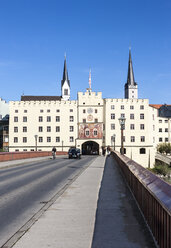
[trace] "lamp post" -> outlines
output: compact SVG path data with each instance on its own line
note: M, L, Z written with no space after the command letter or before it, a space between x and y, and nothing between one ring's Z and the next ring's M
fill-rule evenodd
M35 149L37 152L37 141L38 135L34 135L35 139Z
M116 134L113 134L113 138L114 148L114 152L115 150L115 142Z
M125 123L126 119L125 117L121 117L118 119L121 127L121 154L124 155L124 151L123 140L123 131L125 127Z
M63 145L64 141L62 139L62 152L63 150Z

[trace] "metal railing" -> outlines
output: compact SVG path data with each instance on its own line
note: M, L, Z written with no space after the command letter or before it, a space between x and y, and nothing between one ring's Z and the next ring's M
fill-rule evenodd
M113 157L115 158L118 163L125 178L137 202L152 233L156 241L160 248L171 248L171 185L162 180L154 174L137 163L123 155L121 155L117 152L112 152Z

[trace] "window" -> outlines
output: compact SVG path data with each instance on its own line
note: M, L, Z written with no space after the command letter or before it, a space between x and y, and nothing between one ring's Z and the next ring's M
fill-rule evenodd
M27 151L27 149L23 149L23 151Z
M51 132L51 126L47 126L47 132Z
M142 154L146 154L146 149L144 148L140 148L140 149L139 153Z
M56 116L56 122L60 122L60 116Z
M94 136L97 136L98 133L96 129L94 131Z
M15 110L15 113L18 113L18 110Z
M115 119L115 114L113 112L111 115L111 119Z
M19 150L20 149L15 149L15 152L18 152Z
M140 114L140 119L144 119L144 114Z
M83 109L83 113L86 113L86 111L87 110Z
M14 137L14 143L18 143L18 137Z
M27 122L27 117L25 115L23 118L23 122Z
M162 121L163 120L159 119L159 123L162 123Z
M39 122L43 122L43 117L41 116L39 116Z
M111 109L115 109L115 105L111 105Z
M165 132L168 132L168 128L165 128Z
M60 137L56 137L56 142L60 142Z
M51 116L47 116L47 122L51 122Z
M70 122L73 122L74 120L74 116L70 116L69 119Z
M74 142L74 137L72 136L68 139L70 139L70 142Z
M100 105L100 103L97 104Z
M140 129L142 130L146 129L145 128L144 124L140 124Z
M50 109L47 109L47 112L50 113Z
M153 120L155 120L154 113L152 116Z
M18 127L14 127L14 132L18 132Z
M144 105L140 105L140 109L143 110L144 109Z
M70 109L70 112L73 112L73 109Z
M41 108L40 113L43 113L43 110Z
M125 136L123 136L123 142L125 142Z
M121 109L124 109L124 105L121 105Z
M165 120L165 123L168 123L168 120Z
M70 126L69 129L70 132L73 132L74 130L74 126Z
M159 128L159 132L162 132L162 128Z
M159 142L162 142L162 137L160 137L159 140Z
M86 136L89 136L89 130L86 130L85 133Z
M24 110L24 113L27 113L27 110Z
M130 129L132 130L136 129L135 128L134 124L130 124Z
M111 124L111 130L114 130L115 128L115 124Z
M95 123L98 123L98 119L96 117L95 119Z
M153 131L155 131L155 125L153 125Z
M165 142L168 142L168 138L165 138Z
M39 132L43 132L43 127L41 126L39 126L38 130L39 128Z
M131 142L135 142L135 136L131 136Z
M133 111L134 107L133 104L132 106L131 104L130 109L132 109Z
M18 117L14 117L14 122L18 122Z
M122 113L121 116L121 118L125 118L125 114Z
M57 108L56 112L60 112L59 108L58 110Z
M27 143L27 137L23 137L23 143Z
M95 109L95 113L99 112L97 111L99 110Z
M141 136L140 139L141 142L145 142L145 136Z
M23 128L23 132L27 132L27 127L25 125Z
M60 126L56 126L56 132L60 132Z
M64 95L68 95L68 89L64 89Z
M86 119L83 119L83 123L86 123Z
M130 119L134 119L134 114L130 114Z
M39 142L42 143L43 141L43 137L39 137Z
M51 137L47 137L47 142L51 142Z

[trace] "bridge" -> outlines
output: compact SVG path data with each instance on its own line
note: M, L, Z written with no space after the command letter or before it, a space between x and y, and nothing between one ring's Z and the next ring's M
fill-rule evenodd
M138 247L149 248L157 247L164 248L171 248L171 186L135 162L126 157L116 152L112 152L110 157L97 156L78 177L76 177L72 183L68 183L61 192L58 193L58 197L51 201L45 211L34 216L32 220L25 225L6 243L1 247L8 247L21 248L33 247L40 248L50 247L79 248L85 248L89 247L94 248L140 248Z

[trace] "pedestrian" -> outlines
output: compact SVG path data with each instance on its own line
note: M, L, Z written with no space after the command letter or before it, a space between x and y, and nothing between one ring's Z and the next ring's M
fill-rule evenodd
M110 146L107 146L107 155L109 158L110 154Z
M54 160L56 157L56 148L54 146L52 149L52 154Z

